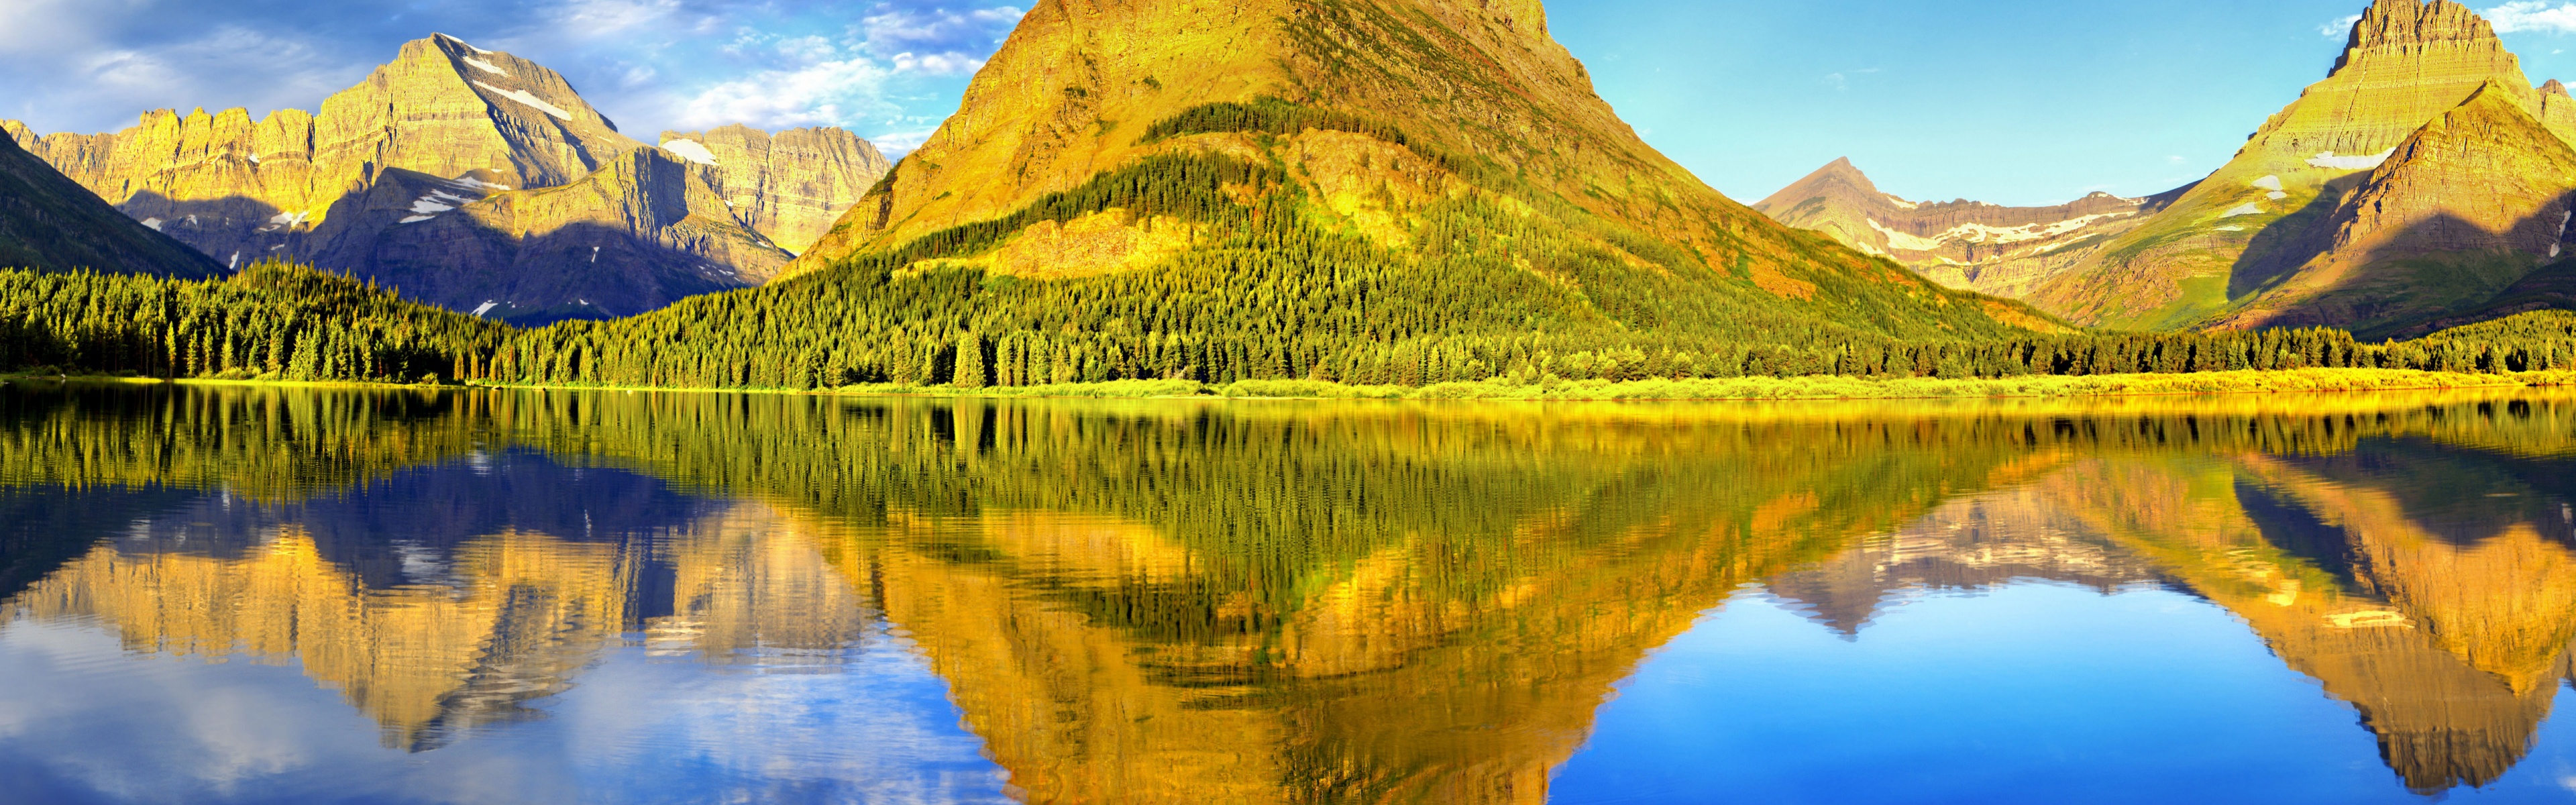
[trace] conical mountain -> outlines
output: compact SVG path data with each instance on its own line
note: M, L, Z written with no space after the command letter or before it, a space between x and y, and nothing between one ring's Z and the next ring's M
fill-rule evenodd
M2028 299L2082 323L2129 327L2169 327L2216 324L2289 272L2306 265L2339 225L2336 213L2350 194L2418 131L2491 86L2556 140L2576 135L2576 106L2563 94L2535 89L2484 18L2451 0L2378 0L2362 14L2331 74L2265 123L2233 159L2153 219L2107 244L2097 257L2042 284ZM2477 201L2444 197L2415 202L2429 209ZM2481 271L2528 271L2528 264ZM2328 315L2318 323L2351 323ZM2544 149L2535 142L2517 149Z
M2024 297L2039 283L2081 263L2110 239L2137 226L2190 188L2135 200L2096 192L2068 204L2038 207L2010 207L1974 201L1916 202L1880 191L1849 159L1839 159L1753 207L1789 227L1818 231L1865 253L1886 256L1944 285L2007 297Z
M2576 150L2545 129L2505 86L2489 83L2480 93L2410 136L2339 205L2316 234L2331 236L2314 257L2254 292L2219 324L2231 327L2339 325L2364 330L2408 322L2485 301L2529 272L2542 259L2561 256L2576 198Z
M1280 358L1247 358L1254 373L1417 380L1405 366L1386 376L1355 349L1388 350L1415 338L1561 338L1565 343L1514 352L1582 353L1587 364L1614 347L1739 359L1745 348L2010 334L2053 325L2010 302L1946 291L1894 265L1778 224L1719 194L1646 144L1598 97L1584 68L1551 37L1537 1L1390 0L1350 3L1049 0L1036 4L966 92L960 109L792 268L843 284L916 279L938 271L979 272L970 330L1051 334L1116 327L1299 344ZM1459 341L1449 377L1520 361ZM1107 296L1086 310L1043 295ZM996 276L1051 282L994 285Z
M437 34L408 44L363 82L323 101L319 115L289 108L254 122L245 110L147 113L138 126L115 134L29 136L22 124L0 122L46 160L132 217L163 220L164 231L231 266L267 256L294 259L380 281L417 300L531 321L642 312L688 295L759 283L794 256L768 241L767 232L808 239L818 231L858 194L852 189L785 204L763 202L800 183L863 188L883 172L866 160L873 148L835 144L862 157L789 165L787 177L750 175L750 209L728 208L727 172L636 142L580 97L561 75L525 59ZM537 202L504 200L578 185L590 189ZM482 222L469 232L448 225L420 226L436 220ZM823 130L803 137L856 141L844 132ZM442 214L479 203L489 208L458 217ZM660 170L637 169L645 162L668 163ZM647 180L685 173L688 181Z

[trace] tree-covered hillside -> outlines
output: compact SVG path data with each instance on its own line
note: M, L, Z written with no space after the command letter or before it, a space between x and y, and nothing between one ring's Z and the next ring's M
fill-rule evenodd
M1488 313L1476 335L1436 334L1379 342L1368 327L1434 327L1425 317L1351 315L1335 304L1307 306L1244 292L1224 303L1162 308L1146 302L1163 295L1208 294L1219 285L1043 285L961 269L880 278L874 289L811 281L700 300L648 319L519 329L417 304L339 276L264 262L230 279L194 281L111 275L0 271L0 371L194 378L654 386L685 388L824 389L868 381L967 388L1166 378L1224 384L1239 380L1325 378L1351 383L1413 386L1488 379L1630 380L1759 376L1936 377L2078 376L2315 368L2380 368L2492 373L2576 369L2576 314L2548 310L2438 333L2413 341L2369 345L2333 329L2211 333L2010 335L1913 341L1818 328L1802 343L1748 346L1713 334L1693 340L1607 328L1513 332L1510 319ZM764 300L768 306L718 312L755 318L767 327L721 343L726 351L697 351L668 330L660 343L632 336L647 322L683 328L710 320L700 307ZM1100 330L980 329L1019 311L1086 311ZM871 318L944 324L946 331L889 324L837 342L811 323ZM1263 321L1316 321L1355 335L1343 340L1278 337ZM1471 317L1473 304L1434 294L1417 298ZM1138 331L1134 321L1177 323L1192 329ZM1682 315L1715 316L1706 309L1673 306ZM1349 284L1365 291L1372 278L1360 273ZM978 309L977 299L1021 302ZM1222 278L1222 265L1205 267L1203 277Z

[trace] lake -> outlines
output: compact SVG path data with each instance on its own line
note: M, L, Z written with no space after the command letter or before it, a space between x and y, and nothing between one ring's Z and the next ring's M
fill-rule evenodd
M2576 800L2576 723L2567 719L2576 605L2576 391L2521 391L1901 403L1503 404L1190 400L1012 401L614 392L355 390L17 383L0 388L0 801L29 803L1096 802L2350 803L2553 802Z

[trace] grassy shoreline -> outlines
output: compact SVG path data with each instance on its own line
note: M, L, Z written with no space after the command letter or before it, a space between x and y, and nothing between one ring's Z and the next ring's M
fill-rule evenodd
M1045 386L967 389L944 386L861 385L829 389L712 389L648 387L488 384L430 386L365 382L138 378L134 377L0 375L0 381L56 381L312 388L432 389L484 388L622 391L1001 398L1490 400L1495 401L1796 401L2090 397L2350 392L2563 386L2576 385L2576 371L2476 374L2384 369L2303 369L2182 374L2142 374L1974 379L1807 377L1621 381L1466 382L1423 387L1357 386L1321 381L1243 381L1220 387L1187 380L1137 380Z

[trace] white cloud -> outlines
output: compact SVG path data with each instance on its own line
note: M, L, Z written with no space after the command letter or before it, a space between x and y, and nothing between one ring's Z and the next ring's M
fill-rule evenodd
M2562 2L2554 6L2544 0L2517 0L2481 12L2499 33L2544 32L2557 34L2576 33L2576 2Z
M863 57L816 62L791 70L770 70L708 88L688 100L680 121L691 128L709 128L737 122L768 129L840 124L851 119L892 115L898 111L884 97L891 70Z
M936 133L936 128L886 133L867 138L870 143L876 146L886 155L891 158L898 158L918 148Z
M892 58L892 64L896 72L938 76L972 75L984 66L986 61L957 53L945 53L922 55L910 53L901 53Z
M1864 75L1882 72L1882 68L1867 68L1831 73L1823 78L1824 83L1838 91L1848 90L1851 75Z
M551 10L547 15L555 23L554 32L577 38L598 39L622 34L659 23L680 13L683 9L677 0L571 0Z
M2345 37L2350 33L2353 27L2361 19L2361 15L2352 15L2321 25L2319 29L2321 35L2330 38Z

